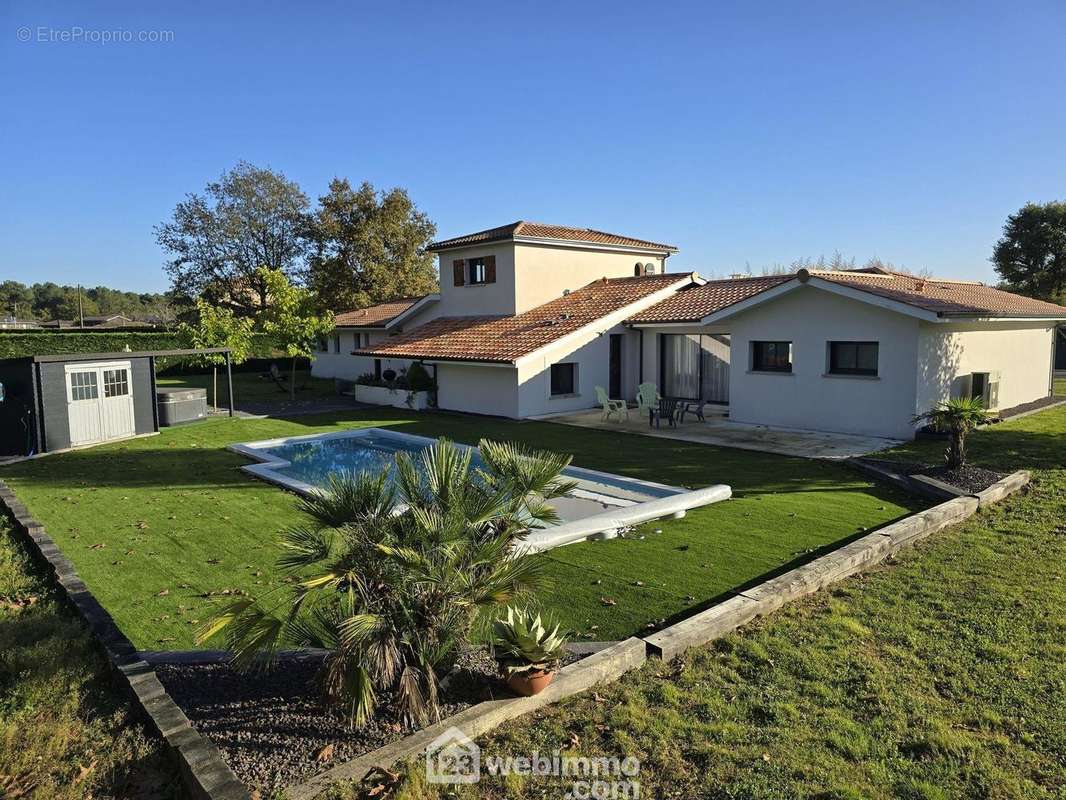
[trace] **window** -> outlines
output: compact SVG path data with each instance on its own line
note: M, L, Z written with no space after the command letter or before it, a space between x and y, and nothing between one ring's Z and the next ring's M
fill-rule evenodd
M339 354L341 350L341 338L339 334L334 334L332 338L333 353Z
M94 370L85 372L74 372L70 374L71 396L73 401L96 399L98 398L97 374Z
M474 258L469 260L469 283L472 285L483 284L487 282L487 274L485 258Z
M857 342L835 341L829 343L829 374L840 375L855 375L876 376L878 372L878 360L879 346L877 342Z
M753 341L752 346L752 371L781 372L791 373L792 369L791 349L793 343L786 341Z
M124 396L129 395L128 371L126 369L104 370L104 394L105 398Z
M551 365L550 380L551 385L550 390L551 396L571 395L576 393L576 364L572 363L558 363Z
M328 343L326 337L321 336L316 339L315 347L317 351L324 353L328 352Z

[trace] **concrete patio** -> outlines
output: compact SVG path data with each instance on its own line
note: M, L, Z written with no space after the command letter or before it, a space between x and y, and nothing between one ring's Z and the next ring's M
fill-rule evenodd
M602 411L597 409L544 418L553 423L606 430L791 456L840 460L863 455L897 446L901 441L876 437L759 426L730 421L719 412L716 416L708 406L705 422L701 422L691 415L686 415L685 422L674 428L665 423L658 429L649 426L647 416L638 415L636 409L630 409L628 422L618 422L616 416L609 421L602 421Z

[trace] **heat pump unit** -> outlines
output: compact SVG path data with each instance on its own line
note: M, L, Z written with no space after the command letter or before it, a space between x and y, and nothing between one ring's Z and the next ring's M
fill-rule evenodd
M969 375L968 390L963 396L967 396L981 400L985 410L997 410L999 405L1000 374L997 370L991 372L974 372ZM963 384L965 389L966 380Z

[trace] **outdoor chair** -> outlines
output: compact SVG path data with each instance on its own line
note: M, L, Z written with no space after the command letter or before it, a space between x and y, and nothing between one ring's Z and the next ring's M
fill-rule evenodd
M647 382L639 384L636 398L638 414L648 411L650 419L654 414L660 399L656 384L651 382Z
M666 419L670 427L676 428L681 409L681 404L676 398L660 398L657 407L650 410L649 422L649 426L654 425L657 429L661 427L661 420Z
M605 389L601 386L594 386L597 400L602 405L602 412L601 421L608 421L612 415L617 414L619 422L628 421L628 409L624 400L614 400L610 399Z

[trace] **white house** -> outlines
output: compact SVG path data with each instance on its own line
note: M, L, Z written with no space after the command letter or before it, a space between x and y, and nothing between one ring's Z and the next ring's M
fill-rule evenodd
M914 435L913 416L952 396L977 395L992 409L1007 409L1051 394L1055 326L1066 319L1066 309L971 282L925 278L872 269L841 272L800 270L797 274L704 281L696 275L663 271L673 246L596 231L522 222L432 244L441 259L441 294L338 315L338 339L315 360L314 374L346 378L419 360L435 371L440 409L523 418L594 407L596 386L603 386L611 397L633 399L639 382L655 382L663 395L726 406L732 420L775 426L902 438Z

